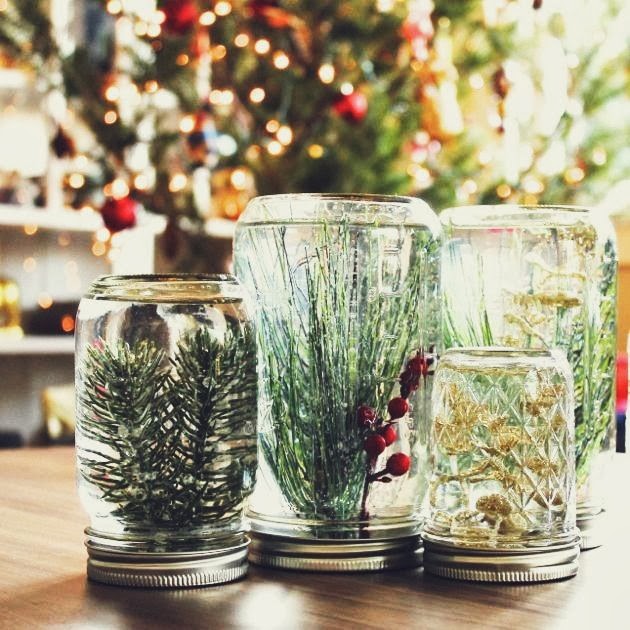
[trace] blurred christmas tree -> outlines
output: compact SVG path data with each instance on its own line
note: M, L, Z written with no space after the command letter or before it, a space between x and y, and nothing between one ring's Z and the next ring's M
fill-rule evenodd
M134 224L138 202L148 210L171 217L165 246L176 249L176 232L183 227L196 232L211 215L236 218L248 197L258 192L321 191L419 194L439 208L460 203L516 201L530 203L597 203L613 185L630 177L629 59L630 9L623 0L378 0L159 0L91 0L49 3L32 0L0 0L0 47L6 56L35 65L48 83L56 125L51 144L56 155L67 162L67 184L76 206L87 204L100 208L112 232ZM75 6L76 17L61 19L54 10Z

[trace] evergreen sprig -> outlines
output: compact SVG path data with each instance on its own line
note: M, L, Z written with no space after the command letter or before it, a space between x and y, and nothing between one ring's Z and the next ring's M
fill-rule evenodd
M237 516L254 481L256 461L255 423L256 419L256 355L254 335L249 328L237 334L228 329L222 343L204 328L182 337L172 358L150 341L141 341L131 346L122 340L112 347L104 343L90 347L79 373L83 381L78 399L79 470L82 477L100 491L102 498L115 505L113 512L128 527L180 527L220 521L226 523Z

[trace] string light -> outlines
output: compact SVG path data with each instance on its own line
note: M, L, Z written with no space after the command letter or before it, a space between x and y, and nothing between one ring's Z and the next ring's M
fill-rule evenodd
M103 256L106 252L107 249L105 244L99 241L97 241L92 244L92 246L91 250L93 255L97 257Z
M158 91L159 86L156 80L149 80L145 82L144 87L145 92L150 93L154 93Z
M50 295L46 293L43 293L38 296L38 300L37 301L39 306L43 309L47 309L51 307L53 303L53 299Z
M341 84L340 88L340 92L344 95L349 95L353 93L354 91L354 87L351 83L347 82L345 82Z
M37 265L37 263L34 257L27 257L23 262L23 268L27 273L31 273L32 272L36 269Z
M476 193L478 189L478 187L475 181L471 179L466 179L462 184L462 189L464 193L468 195L472 195Z
M218 60L222 59L226 56L227 52L227 50L225 46L221 44L220 44L212 48L212 57L214 60Z
M147 28L147 35L152 38L154 38L158 37L161 33L161 28L159 24L152 23L154 24L149 24Z
M154 19L153 21L158 24L162 24L165 22L166 18L166 14L161 10L157 10L154 15Z
M314 159L318 159L322 157L324 153L324 147L318 144L311 144L307 150L310 157Z
M578 166L570 168L565 172L564 177L566 183L571 185L576 184L582 181L585 177L585 173L583 169Z
M118 117L117 113L113 110L108 110L104 115L103 119L106 124L113 124L117 121Z
M182 190L186 187L188 180L187 176L183 173L177 173L172 176L169 182L169 191L174 193Z
M269 133L275 133L279 130L280 126L280 124L277 120L273 119L271 119L266 123L265 128Z
M194 129L195 123L195 118L191 115L187 115L182 118L179 125L179 128L182 133L190 133Z
M267 147L267 151L268 151L270 155L276 156L280 155L283 151L284 148L281 143L276 140L272 140L268 145Z
M246 47L249 43L250 39L248 35L245 33L238 33L234 39L234 43L236 47L242 48Z
M598 166L602 166L606 163L607 159L607 153L603 148L599 147L593 150L591 157L593 163Z
M232 10L232 5L225 0L220 0L216 4L214 8L215 14L222 17L229 14Z
M106 88L104 95L105 99L111 102L114 102L118 100L120 93L119 88L115 85L111 85Z
M282 51L276 51L273 56L273 63L276 68L282 70L287 68L290 64L290 60L288 56Z
M511 194L512 190L510 186L504 183L498 185L496 189L496 193L499 198L504 199L508 198Z
M61 322L61 327L63 331L68 333L73 331L75 327L75 318L71 315L67 314L62 317Z
M277 134L277 138L280 143L286 146L292 142L293 138L293 133L290 127L286 125L284 125L278 128Z
M484 84L484 80L482 76L478 73L472 73L469 78L469 83L472 88L477 90L483 88Z
M176 64L180 66L184 66L188 64L189 62L189 57L186 53L182 53L177 56L176 60Z
M80 173L71 173L68 179L68 182L71 188L78 189L82 187L85 183L85 177Z
M522 181L522 186L524 191L532 195L539 194L543 192L544 186L542 182L538 179L532 175L526 175Z
M29 236L34 235L38 230L38 226L34 224L25 224L23 228L25 234Z
M115 15L121 13L122 9L122 3L118 0L109 0L106 5L106 9L110 14Z
M483 150L480 150L477 156L477 161L478 161L480 165L484 166L488 164L492 161L492 155L490 151L486 149L481 149Z
M103 226L96 231L94 235L95 240L106 243L108 241L111 235L109 229ZM66 267L70 267L70 263L67 263Z
M333 82L335 77L335 69L333 65L329 63L324 63L319 67L318 71L318 75L323 84L329 84Z
M0 12L6 11L8 8L8 1L6 0L0 0Z
M254 49L256 53L262 55L267 54L270 50L271 46L269 40L263 38L256 41L254 45Z
M216 14L209 10L202 13L199 18L199 23L204 26L209 26L213 25L216 21Z
M115 199L122 199L129 195L130 190L127 184L124 179L119 178L115 178L111 183L111 196Z
M142 21L138 21L134 26L134 30L137 36L142 37L148 34L148 25L146 22Z
M248 147L245 153L245 156L248 161L255 161L259 158L261 149L262 148L258 145L255 144Z
M392 10L394 6L395 2L395 0L377 0L376 6L378 11L381 12L388 12Z
M240 168L235 168L232 172L230 176L230 180L233 187L238 190L244 190L247 184L247 174L244 169Z
M134 179L134 187L138 190L142 191L149 188L149 182L147 177L142 174L138 174Z
M71 241L70 235L67 233L63 232L58 235L57 240L58 244L62 247L66 247L70 245Z
M251 90L249 94L249 98L251 102L256 104L260 103L265 99L266 95L265 90L260 87L256 87Z

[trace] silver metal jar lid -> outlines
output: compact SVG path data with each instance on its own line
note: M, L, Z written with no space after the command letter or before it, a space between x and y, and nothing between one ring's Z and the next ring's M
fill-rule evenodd
M120 550L104 547L94 543L88 536L85 544L88 552L87 575L92 580L111 585L151 588L182 588L221 584L239 579L247 573L248 566L247 559L248 537L243 537L243 543L231 547L193 552L176 552L166 553Z
M538 549L529 549L525 551L513 550L486 550L456 547L432 541L430 535L424 534L425 551L424 568L426 572L443 577L461 580L491 582L514 583L551 581L571 577L577 574L580 549L579 536L571 542Z
M376 571L381 570L411 568L421 566L423 551L420 535L395 539L355 539L349 540L292 538L254 532L250 532L252 540L248 557L252 563L266 567L306 571L341 572Z
M606 526L606 513L603 509L595 513L581 515L578 511L577 522L577 526L580 531L581 539L580 549L585 550L596 548L600 546L604 543Z

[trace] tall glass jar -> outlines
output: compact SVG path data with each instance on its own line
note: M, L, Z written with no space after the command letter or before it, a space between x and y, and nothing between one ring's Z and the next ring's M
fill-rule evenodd
M428 517L423 532L425 540L425 570L442 576L470 580L514 582L551 580L574 575L578 569L579 541L576 520L573 397L572 374L564 353L559 350L517 350L489 347L452 349L444 352L436 372L433 393L431 440L432 464Z
M259 444L260 471L249 511L252 527L251 560L265 565L312 570L367 570L419 564L419 510L427 487L429 408L429 394L439 335L439 221L427 205L418 199L377 196L302 195L265 196L252 201L236 225L235 266L238 276L257 299L258 344L260 365Z
M76 386L77 408L76 441L79 495L91 522L87 530L88 576L97 581L130 586L161 587L197 586L234 580L246 572L247 539L243 521L244 504L253 487L256 469L256 417L257 375L255 335L243 289L232 275L170 275L166 276L107 276L95 281L79 306L76 333Z
M573 369L575 385L576 461L578 487L578 525L582 533L583 548L598 546L601 542L597 524L603 513L604 471L614 448L614 380L616 340L617 255L613 228L608 219L589 209L572 207L526 207L506 205L452 208L441 215L446 234L442 263L442 279L444 306L444 347L461 346L504 345L519 348L563 348Z

